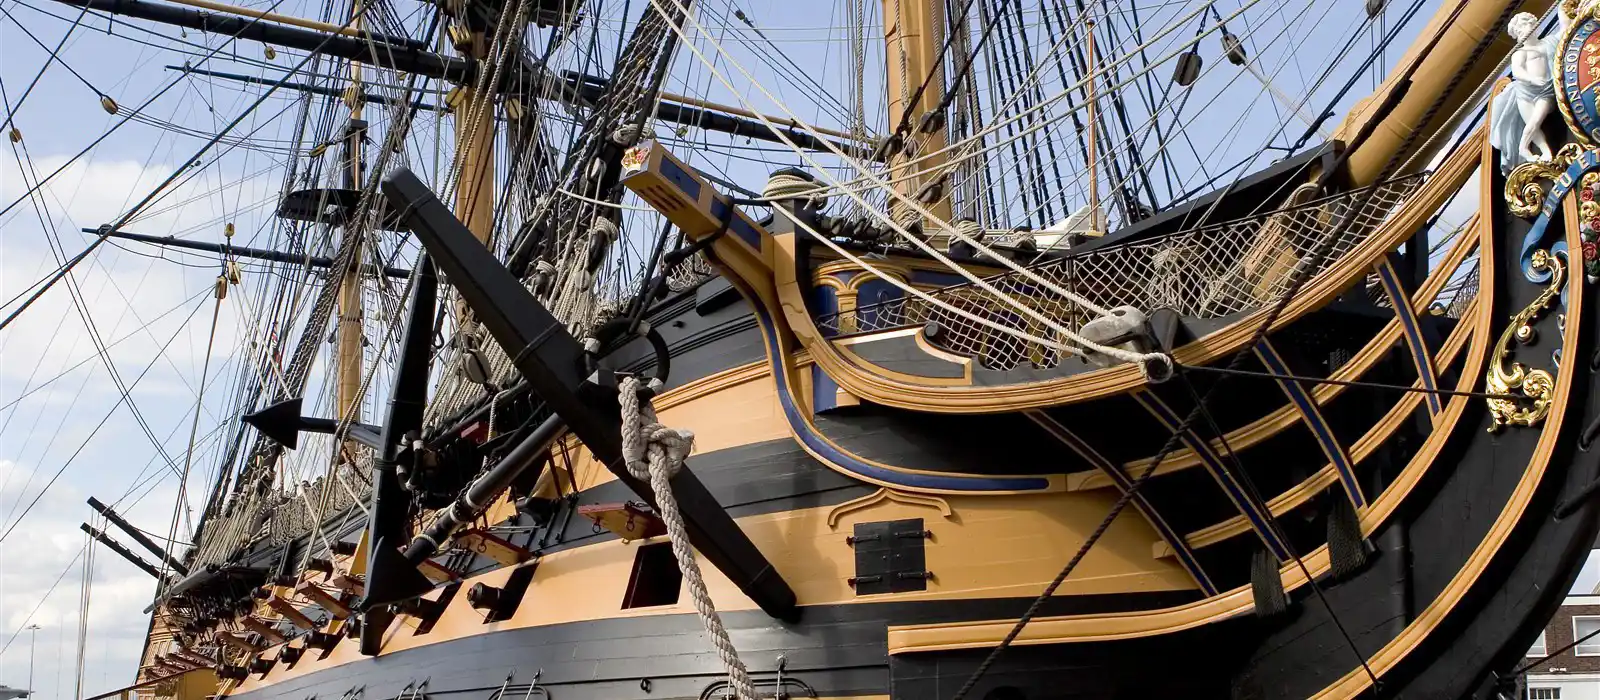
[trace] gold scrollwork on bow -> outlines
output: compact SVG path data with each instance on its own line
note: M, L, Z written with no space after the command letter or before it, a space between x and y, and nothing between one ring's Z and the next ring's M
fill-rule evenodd
M1506 179L1504 195L1509 211L1516 216L1527 218L1537 214L1546 195L1545 181L1552 180L1561 175L1583 152L1582 145L1570 143L1559 148L1551 160L1526 162L1513 169Z
M1536 250L1530 261L1535 270L1551 270L1550 283L1530 304L1513 317L1496 344L1486 377L1487 391L1493 394L1510 394L1518 392L1532 402L1507 399L1487 399L1491 419L1490 432L1496 432L1505 425L1535 426L1544 420L1550 410L1554 391L1554 378L1551 373L1540 369L1530 369L1515 360L1506 365L1514 343L1527 344L1534 340L1536 332L1532 325L1538 317L1559 295L1565 280L1565 265L1561 259L1543 250Z

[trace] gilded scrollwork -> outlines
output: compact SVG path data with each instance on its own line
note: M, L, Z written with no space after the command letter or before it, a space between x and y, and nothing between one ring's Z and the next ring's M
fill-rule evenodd
M1566 267L1561 257L1539 249L1533 253L1532 263L1536 269L1551 271L1548 286L1529 304L1513 317L1496 344L1486 377L1487 391L1493 394L1522 394L1518 399L1487 399L1491 420L1490 431L1495 432L1505 425L1535 426L1542 422L1549 412L1554 396L1554 376L1543 369L1531 369L1518 362L1508 361L1515 343L1529 344L1537 337L1533 324L1542 312L1558 298L1565 281Z
M1509 211L1519 217L1528 218L1537 214L1546 195L1545 182L1557 178L1583 154L1583 147L1575 142L1560 147L1552 160L1527 162L1518 166L1507 176L1504 193Z

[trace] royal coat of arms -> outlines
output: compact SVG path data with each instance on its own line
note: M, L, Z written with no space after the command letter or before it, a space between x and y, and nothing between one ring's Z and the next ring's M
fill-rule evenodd
M1560 83L1557 102L1570 129L1586 147L1600 143L1600 97L1596 97L1600 84L1600 30L1600 20L1596 16L1596 4L1587 2L1568 25L1560 41L1562 50L1559 57ZM1567 10L1571 5L1562 7Z

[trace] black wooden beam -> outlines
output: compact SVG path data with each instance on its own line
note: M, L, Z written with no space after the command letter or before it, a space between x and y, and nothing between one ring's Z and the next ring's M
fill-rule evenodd
M175 66L167 65L166 69L187 73L252 84L269 86L277 84L277 80L246 75L201 69L188 66ZM343 98L345 91L342 89L292 81L281 84L282 88L326 96ZM365 92L362 97L364 103L388 106L400 101L377 93ZM436 112L448 112L449 108L443 105L424 102L420 100L409 101L409 106L422 110Z
M332 56L462 84L474 82L477 63L426 51L413 39L375 35L353 37L285 26L265 21L173 6L144 0L52 0L66 5L282 46L303 51L315 51ZM781 141L759 120L729 115L713 110L659 101L654 116L665 121L772 142ZM597 100L609 83L607 79L564 70L560 76L552 76L566 87L550 97L569 103ZM538 68L526 66L505 71L499 85L504 91L519 85L533 88L547 84L543 74L529 74ZM824 141L797 130L786 130L786 135L802 148L825 152ZM862 158L870 155L868 149L833 142L834 146ZM215 76L233 79L230 75Z
M161 576L160 572L154 565L140 557L115 540L111 538L104 532L94 528L84 522L80 527L83 531L137 567L159 580Z
M409 450L409 443L419 438L424 421L437 296L437 276L428 255L422 255L417 270L405 333L402 339L390 396L387 419L383 427L370 500L367 539L368 550L366 588L361 606L364 610L360 648L363 654L376 655L394 614L384 605L419 595L433 586L402 554L400 549L407 544L407 525L411 517L410 499L398 470L402 452Z
M237 257L301 265L321 269L331 268L335 262L329 257L310 256L271 250L186 240L170 236L157 236L117 231L112 231L107 237L201 252L226 253ZM405 278L410 276L411 270L386 266L381 269L382 274L391 278ZM98 235L102 232L98 229L82 228L81 232ZM379 271L375 265L368 264L363 266L364 271L370 272Z
M654 116L663 121L775 143L784 142L759 120L731 115L724 112L666 101L657 100ZM830 144L842 152L863 159L873 159L873 149L814 137L808 133L793 127L783 128L784 135L799 148L826 153ZM601 99L608 85L606 80L564 69L560 76L582 101L593 104Z
M384 179L383 190L393 211L404 212L404 224L415 234L483 326L505 350L538 397L566 422L568 428L619 480L654 507L656 498L648 484L633 477L624 465L616 391L599 388L587 372L581 345L461 223L424 183L406 168L397 168ZM798 618L795 594L772 565L687 467L671 481L694 547L770 615L789 621Z
M443 56L425 50L420 43L412 39L368 34L349 36L287 26L263 20L185 8L143 0L52 0L58 3L100 12L131 17L253 41L258 41L303 51L320 53L372 65L444 79L457 83L470 82L475 76L474 65L466 60Z
M141 531L134 527L111 508L93 497L89 497L87 503L110 523L123 531L143 547L165 561L169 567L180 575L186 575L190 572L187 567L168 556L166 551L149 538Z

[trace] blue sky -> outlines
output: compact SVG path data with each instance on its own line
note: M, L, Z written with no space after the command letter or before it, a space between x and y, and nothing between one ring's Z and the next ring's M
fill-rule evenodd
M270 293L269 280L253 273L222 302L209 372L201 379L213 301L206 296L217 271L206 259L176 254L158 260L150 248L105 246L73 275L114 368L126 384L151 367L131 392L146 426L117 403L119 394L66 288L55 289L0 336L0 406L59 373L60 379L0 410L0 531L17 524L0 546L0 682L16 686L26 677L28 635L5 646L26 619L40 624L36 686L44 699L69 697L77 633L81 569L70 565L84 549L78 523L88 519L87 495L115 502L134 523L163 535L169 531L199 386L205 385L187 500L194 509L216 470L218 439L233 422L227 410L248 353L253 310ZM82 80L53 64L16 114L27 161L39 175L50 173L121 119L101 111L100 93L131 109L149 99L177 77L162 67L199 59L139 43L190 42L192 53L225 46L208 68L273 78L298 59L283 49L268 63L263 46L127 20L160 36L88 15L61 54ZM109 222L187 160L202 140L144 123L130 123L62 173L46 190L40 211L27 202L0 218L0 299L9 299L54 266L47 231L70 256L88 241L77 229ZM830 94L844 94L852 82L841 29L847 5L768 2L740 5L772 41L757 38L731 17L732 4L714 0L702 6L700 18L735 59L804 117L832 127L844 126L820 106L808 105L796 74L811 76ZM261 205L272 203L285 154L237 149L186 173L181 185L126 230L219 241L224 223L235 223L240 245L266 245L272 222ZM1286 112L1251 76L1227 64L1215 36L1199 45L1208 70L1190 100L1212 108L1189 128L1193 144L1173 147L1174 159L1187 172L1220 167L1260 148ZM1360 6L1328 0L1264 3L1231 25L1277 86L1298 97L1358 23ZM140 611L151 597L152 579L107 552L96 557L87 638L86 693L118 687L130 681L147 619ZM21 28L53 47L79 13L46 0L0 1L0 75L9 104L15 104L47 56ZM186 78L154 101L146 114L169 124L208 134L238 115L262 88ZM782 109L753 91L729 92L690 54L682 51L666 89L780 115ZM695 165L757 187L769 169L798 161L792 156L724 150L682 150ZM276 96L239 127L263 140L288 141L292 102ZM0 205L19 197L35 174L10 153L0 158ZM870 58L866 85L875 128L881 129L881 58ZM277 11L305 17L324 17L332 9L304 0L283 0ZM1151 28L1188 10L1180 4L1145 3ZM1438 3L1430 1L1386 56L1391 62ZM877 3L867 2L868 34L880 32ZM1053 39L1034 26L1031 43L1041 55ZM414 166L427 171L431 141L423 138ZM1321 108L1337 84L1318 87L1312 109ZM1366 93L1373 81L1365 76L1341 108ZM773 60L774 45L796 58L796 67ZM761 146L725 137L710 137L720 146ZM1073 135L1056 130L1063 155ZM1216 5L1224 15L1241 5L1236 1ZM1155 70L1160 82L1171 72L1170 63ZM1591 588L1600 572L1587 571L1584 585ZM40 489L60 469L60 477L46 493ZM718 57L718 68L729 71L730 57ZM704 37L695 46L716 57ZM167 465L153 443L176 459ZM601 26L615 28L615 18L601 17ZM25 519L17 515L38 497Z

